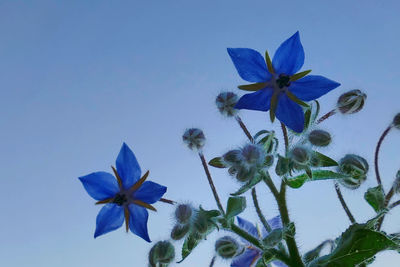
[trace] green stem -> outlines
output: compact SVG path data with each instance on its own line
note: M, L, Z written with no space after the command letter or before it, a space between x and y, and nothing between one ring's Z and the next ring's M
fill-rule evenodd
M251 143L254 143L254 140L252 136L245 125L240 117L241 116L236 115L235 118L241 128Z
M392 127L392 125L390 125L390 126L386 128L384 132L382 134L378 141L375 152L375 156L374 161L376 177L378 184L378 185L382 185L381 179L380 176L378 163L379 155L380 148L382 143L384 139L391 129Z
M271 232L272 230L271 226L269 224L265 218L261 210L258 202L257 195L255 187L253 187L252 192L252 197L253 201L256 211L257 214L264 227L267 231L267 232Z
M287 130L284 124L281 121L281 126L284 138L285 148L285 155L287 158L289 147L289 143Z
M249 242L256 247L262 250L263 250L263 247L259 240L252 235L247 232L236 225L234 224L232 224L230 228L232 231L241 237Z

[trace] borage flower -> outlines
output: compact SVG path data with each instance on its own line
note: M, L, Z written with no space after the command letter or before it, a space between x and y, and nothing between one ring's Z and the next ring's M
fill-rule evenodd
M147 241L151 242L147 231L148 212L146 209L157 211L151 204L159 201L166 191L166 187L150 181L145 181L149 174L148 170L141 178L141 170L135 156L128 146L124 142L116 160L116 168L112 167L115 177L111 174L106 172L95 172L79 178L88 194L93 198L98 201L96 204L106 204L100 211L96 219L96 228L94 236L95 238L121 227L125 217L126 231L129 229L135 234Z
M231 262L231 267L251 267L256 266L257 262L262 256L262 252L260 249L253 246L246 240L242 239L247 246L244 252L233 259L232 264ZM241 228L253 236L258 239L263 239L268 236L269 233L264 229L262 233L250 222L238 216L237 218L239 227ZM279 229L283 228L280 216L277 216L267 221L272 230ZM281 267L287 267L287 265L278 260L271 261L274 266ZM273 266L270 264L266 265L269 267Z
M240 89L248 91L257 91L241 97L235 108L264 111L270 110L270 118L273 123L275 116L283 123L295 132L302 132L304 128L304 115L303 110L300 105L307 105L302 101L309 101L317 99L340 85L341 84L321 76L313 75L306 76L311 70L295 73L303 66L304 60L304 52L298 32L296 33L280 45L274 56L272 62L267 51L265 54L265 61L260 53L252 49L244 48L228 48L228 52L241 78L254 84L239 86Z

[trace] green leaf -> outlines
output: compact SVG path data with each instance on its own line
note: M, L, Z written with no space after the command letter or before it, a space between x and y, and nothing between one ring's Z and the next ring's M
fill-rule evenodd
M182 247L182 253L181 251L182 258L181 260L176 263L181 263L192 251L202 240L202 237L195 233L190 233L186 238Z
M396 243L390 239L387 235L382 232L375 231L367 228L366 224L353 224L345 231L337 241L337 245L334 251L328 255L323 256L314 260L307 266L310 267L354 267L374 257L374 255L383 250L392 249L396 249L397 247Z
M329 167L338 166L338 164L336 161L329 157L319 152L315 151L313 151L312 156L312 162L316 163L312 165L315 167Z
M223 161L222 157L216 157L212 159L207 163L211 166L218 168L226 168L228 167Z
M263 240L263 245L267 248L272 248L278 245L282 240L284 236L283 229L275 229L269 233Z
M376 212L378 212L385 208L385 195L383 189L381 185L378 185L380 186L369 188L367 191L364 195L364 198Z
M331 253L334 247L334 241L332 240L327 240L323 242L315 248L311 250L304 254L303 259L306 264L310 262L320 256L321 251L323 250L326 245L330 245L331 246L331 250L330 251Z
M233 196L236 196L240 195L244 193L255 186L257 184L262 180L262 176L258 174L252 178L252 179L242 186L239 190L234 193L230 194Z
M246 198L244 197L234 196L236 197L230 197L228 200L226 214L226 218L229 219L234 217L242 212L246 207Z
M348 176L344 174L338 173L328 170L314 170L316 171L312 171L312 178L311 180L307 174L302 174L294 177L288 178L287 177L286 182L290 187L295 188L299 188L307 181L327 180L328 179L340 179L348 177Z
M239 89L247 91L257 91L266 87L266 83L264 82L262 83L255 83L246 85L242 85L238 86Z

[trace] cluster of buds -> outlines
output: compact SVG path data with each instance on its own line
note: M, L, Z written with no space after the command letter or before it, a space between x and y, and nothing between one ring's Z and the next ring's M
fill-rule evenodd
M259 170L265 166L266 161L270 160L267 156L262 146L255 144L247 144L242 148L229 151L222 156L223 160L226 165L229 166L228 172L233 176L235 176L237 180L241 182L245 182L249 180L255 176L258 170Z
M174 240L180 240L186 236L186 235L189 231L191 227L191 222L193 215L193 209L191 205L187 204L178 204L175 210L174 216L175 214L176 223L171 232L171 238Z
M359 156L352 154L348 154L339 161L338 171L349 176L339 180L341 184L350 189L357 189L365 181L367 177L367 173L369 169L369 165L365 159Z
M173 245L168 241L159 241L152 247L149 253L149 266L153 267L162 266L167 266L174 260L175 256L175 249Z

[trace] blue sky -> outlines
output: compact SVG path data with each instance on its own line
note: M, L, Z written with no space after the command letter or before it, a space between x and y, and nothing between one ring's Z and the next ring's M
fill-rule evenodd
M348 117L336 116L324 125L334 136L331 155L338 159L346 153L357 153L372 163L374 147L381 133L399 110L400 91L398 86L400 51L398 1L239 1L235 0L225 1L10 1L0 0L0 165L2 172L0 183L1 218L0 225L0 264L6 266L97 266L145 266L147 252L151 245L122 229L93 240L95 218L99 209L85 192L77 177L96 171L109 171L124 141L134 150L143 171L150 169L150 180L169 186L166 197L211 208L215 205L198 157L183 146L181 136L186 127L201 127L207 136L206 157L211 158L245 143L246 139L234 121L220 117L214 105L214 97L223 90L233 90L242 95L235 87L243 83L226 53L226 47L249 47L272 54L281 42L299 30L306 55L304 68L342 83L341 87L321 98L323 112L330 111L340 94L350 89L360 88L369 95L363 112ZM338 202L331 182L316 182L288 192L288 202L292 218L297 224L297 239L303 253L327 238L336 238L349 224ZM383 145L380 159L384 184L388 188L399 166L400 131L392 131ZM150 237L155 241L167 238L172 227L172 207L159 202L157 212L150 215L149 225ZM344 190L344 195L357 219L361 221L373 216L373 210L364 202L362 195L366 188L377 185L371 165L369 180L356 192ZM221 233L211 236L209 241L202 244L179 266L207 266L213 254L214 241ZM244 111L240 114L252 133L262 129L279 129L268 121L268 113ZM212 170L216 185L224 202L238 185L222 170ZM277 209L268 190L260 185L258 189L263 209L268 218L277 215ZM373 266L393 266L400 256L393 252L386 252L379 255ZM399 232L400 210L393 210L383 227L389 232ZM254 220L253 208L250 203L246 216ZM228 266L227 262L218 259L217 267Z

